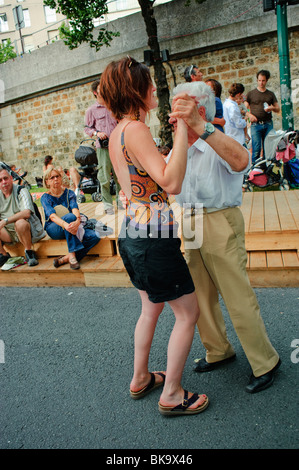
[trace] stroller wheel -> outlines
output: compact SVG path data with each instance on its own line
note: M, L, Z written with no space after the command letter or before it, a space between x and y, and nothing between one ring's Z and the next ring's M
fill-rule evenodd
M86 202L86 199L84 195L78 194L76 200L77 198L77 202L78 204Z
M244 183L246 184L243 184L243 188L245 191L246 192L251 192L253 191L253 187L248 183Z
M280 191L284 191L284 190L288 191L290 188L288 184L289 183L283 182L284 183L280 185L279 188Z
M100 202L102 201L102 197L101 193L97 192L95 193L93 193L92 196L91 195L93 201L96 202Z

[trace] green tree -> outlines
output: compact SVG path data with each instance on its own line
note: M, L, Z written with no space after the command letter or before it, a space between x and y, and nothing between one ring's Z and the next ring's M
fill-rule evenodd
M0 63L3 63L7 61L16 57L17 57L17 54L15 53L13 45L12 45L10 40L9 40L4 44L6 45L0 44Z
M71 49L77 48L81 43L85 42L89 43L91 47L95 47L97 51L104 45L109 46L109 45L113 38L119 36L119 32L111 31L103 27L98 30L98 35L95 39L93 32L94 28L93 19L100 17L108 12L107 0L44 0L44 5L48 6L67 17L67 23L63 23L60 29L61 36L67 46Z
M95 40L93 33L94 28L93 19L100 17L108 12L107 0L44 0L44 4L52 8L66 16L68 21L69 25L64 24L60 29L64 42L71 49L78 47L82 42L86 42L98 50L104 45L108 46L114 37L119 36L119 32L115 32L109 31L105 28L100 28L97 38ZM159 134L163 145L172 146L172 129L168 122L168 115L171 110L169 100L170 97L168 84L166 76L166 71L161 60L160 46L158 41L157 24L154 13L154 6L155 0L138 0L143 18L145 23L148 40L148 46L153 52L154 64L153 62L154 73L154 77L157 88L158 108L158 117L160 121L160 130ZM207 0L194 0L200 4ZM191 1L193 0L186 0L186 7Z

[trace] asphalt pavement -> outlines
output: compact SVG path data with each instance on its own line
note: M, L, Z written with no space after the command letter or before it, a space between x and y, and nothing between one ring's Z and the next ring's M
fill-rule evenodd
M106 449L105 458L111 458L114 464L120 463L142 468L140 462L116 461L122 455L121 450L129 450L128 455L139 455L137 450L148 450L153 456L166 450L172 455L179 450L185 455L193 456L202 449L298 449L298 403L299 333L298 329L299 289L255 289L269 336L283 361L272 387L253 396L244 390L252 372L224 307L228 335L237 353L237 361L212 372L198 374L192 371L195 358L204 356L204 350L196 331L191 351L184 371L183 386L191 391L208 394L210 401L210 407L200 415L167 418L158 413L159 388L138 402L129 397L129 385L132 373L134 330L140 310L140 302L136 289L88 288L2 288L0 294L0 449ZM150 370L165 370L168 340L174 321L172 311L167 304L157 326L150 359Z

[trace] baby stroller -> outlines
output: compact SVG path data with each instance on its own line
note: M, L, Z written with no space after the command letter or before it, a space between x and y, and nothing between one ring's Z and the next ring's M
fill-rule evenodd
M16 181L18 185L24 186L25 187L29 190L31 189L31 185L24 179L27 174L27 172L25 172L21 175L20 175L11 169L10 166L5 163L1 161L0 160L0 165L9 172L12 176L14 181Z
M96 151L93 144L91 145L82 145L84 142L91 141L94 143L94 139L85 139L80 143L80 147L76 150L75 155L75 160L80 166L78 170L80 177L78 188L77 200L78 204L86 201L85 194L91 194L92 200L95 202L101 202L102 198L100 186L100 183L97 178L98 161L97 158ZM80 194L83 192L84 194Z
M270 131L265 140L264 146L265 150L265 156L260 158L253 163L248 171L244 176L243 187L246 191L253 191L253 187L265 188L268 187L278 185L280 190L289 190L290 188L286 173L284 167L292 160L296 157L299 132L297 131L292 131L288 132L284 131L280 131L276 132L273 130Z

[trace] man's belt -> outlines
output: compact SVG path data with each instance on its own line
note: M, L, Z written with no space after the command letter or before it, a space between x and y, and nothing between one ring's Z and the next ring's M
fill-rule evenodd
M184 218L194 216L200 213L201 211L200 209L197 209L191 206L191 208L189 208L185 209L184 214ZM204 207L203 206L202 211L203 214L207 214L220 211L227 209L231 207L236 207L234 206L227 206L229 207L215 208L208 208Z
M272 122L270 121L256 121L258 122L254 122L250 124L260 124L261 125L266 124Z

